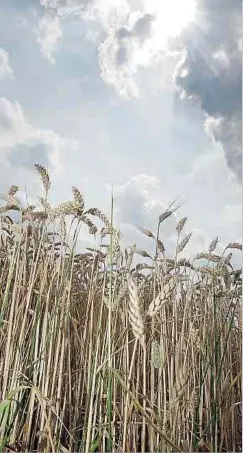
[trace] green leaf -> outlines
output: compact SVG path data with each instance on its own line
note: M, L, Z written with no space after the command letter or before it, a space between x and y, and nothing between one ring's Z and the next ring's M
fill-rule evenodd
M9 405L10 407L11 400L3 400L0 404L0 416L2 416L7 408L8 408Z

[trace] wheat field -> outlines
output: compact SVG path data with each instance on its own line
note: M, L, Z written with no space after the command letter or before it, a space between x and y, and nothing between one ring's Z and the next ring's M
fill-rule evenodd
M0 221L0 324L0 451L77 452L154 452L197 451L234 452L241 451L242 421L241 403L242 353L241 349L242 311L241 301L242 289L241 269L235 269L231 263L233 255L241 253L241 244L231 242L221 254L217 252L218 238L213 240L208 250L188 260L183 255L191 236L184 233L187 218L181 219L176 226L177 244L173 259L167 256L165 246L160 236L160 227L174 211L169 209L160 216L154 233L142 225L139 232L154 243L154 257L144 250L122 247L120 235L113 222L113 206L108 217L96 208L86 209L82 194L73 187L73 199L56 207L50 206L48 199L51 183L47 170L39 164L35 167L44 186L45 196L38 199L38 206L22 204L18 198L19 187L13 185L2 198ZM96 247L77 254L76 245L81 228L87 229L96 239Z

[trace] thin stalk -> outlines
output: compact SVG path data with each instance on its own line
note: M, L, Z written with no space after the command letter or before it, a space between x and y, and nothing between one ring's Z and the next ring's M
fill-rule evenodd
M108 322L108 384L107 401L108 423L108 452L111 453L113 448L112 421L112 377L113 379L112 370L112 311L112 302L113 296L112 291L113 269L113 212L114 206L113 189L112 187L111 204L111 222L110 242L109 265L109 274L110 278L109 287L109 299Z

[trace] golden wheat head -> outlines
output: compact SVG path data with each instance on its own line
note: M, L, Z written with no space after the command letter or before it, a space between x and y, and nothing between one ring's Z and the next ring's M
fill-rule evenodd
M134 281L130 278L128 282L129 294L129 318L135 338L140 341L140 342L143 346L145 343L145 329L143 317L141 313L140 305L139 302L138 289Z

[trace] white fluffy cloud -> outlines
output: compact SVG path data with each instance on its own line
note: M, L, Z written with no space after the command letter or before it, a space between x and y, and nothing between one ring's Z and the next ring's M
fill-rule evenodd
M2 168L15 168L32 171L35 163L39 162L51 169L53 174L58 173L62 171L61 160L61 153L65 146L65 141L52 131L48 130L39 129L35 127L28 121L23 112L21 105L17 102L12 102L5 98L0 98L0 156Z
M13 78L13 72L10 64L8 52L2 48L0 48L0 80L9 77Z
M55 49L58 42L62 36L62 31L60 25L60 21L58 16L51 16L50 14L46 14L39 22L38 27L36 30L37 40L40 46L41 51L44 56L50 63L54 64L55 62L53 55Z
M25 118L21 107L18 102L12 102L5 98L0 98L0 145L2 152L5 150L7 151L13 147L18 144L24 143L32 134L33 130Z
M142 227L150 229L156 236L156 230L158 225L159 217L168 208L161 201L157 199L157 190L159 187L159 183L157 179L153 177L143 174L134 176L123 185L115 186L114 191L115 217L115 221L121 230L123 238L124 245L131 245L134 241L140 249L146 247L152 252L154 245L151 239L147 239L143 234L138 231L137 227ZM174 237L176 224L175 215L172 216L166 220L161 228L161 239L166 238L166 243L170 248Z
M130 10L122 24L116 23L108 29L106 37L99 47L99 61L101 69L101 74L103 78L107 83L115 88L118 94L123 97L128 98L139 95L138 87L136 82L136 78L140 68L146 68L157 64L163 62L164 58L172 54L176 56L175 50L171 51L169 48L169 41L178 34L192 17L194 10L194 0L188 0L181 2L173 0L164 7L163 3L156 0L142 0L135 2L129 2Z
M66 18L72 15L79 16L88 21L93 21L100 32L100 43L98 47L98 57L102 77L106 83L114 88L119 96L126 98L137 97L139 94L136 78L139 69L155 64L162 59L164 55L168 52L167 43L167 34L175 32L173 25L179 22L171 19L174 14L174 10L171 6L169 9L170 17L170 25L168 31L168 21L158 1L154 1L140 0L136 2L132 2L128 0L93 0L89 1L83 0L41 0L41 4L45 7L46 11L56 13L58 17ZM178 12L178 18L182 16L183 9ZM186 3L192 4L194 0L186 0Z
M146 67L150 65L153 59L158 53L153 37L152 28L155 17L150 14L138 15L140 16L129 14L130 21L126 27L113 27L108 31L108 35L99 47L99 62L101 71L101 75L107 84L113 86L121 97L127 98L138 97L139 94L136 82L136 75L140 67Z
M144 226L149 220L149 228L156 218L155 210L157 210L158 206L151 206L154 201L153 197L151 196L151 192L158 187L158 182L156 178L147 175L141 174L132 178L123 185L115 187L115 195L117 211L117 220L122 223L129 223ZM157 213L158 217L163 209L163 204L159 203L159 213Z

